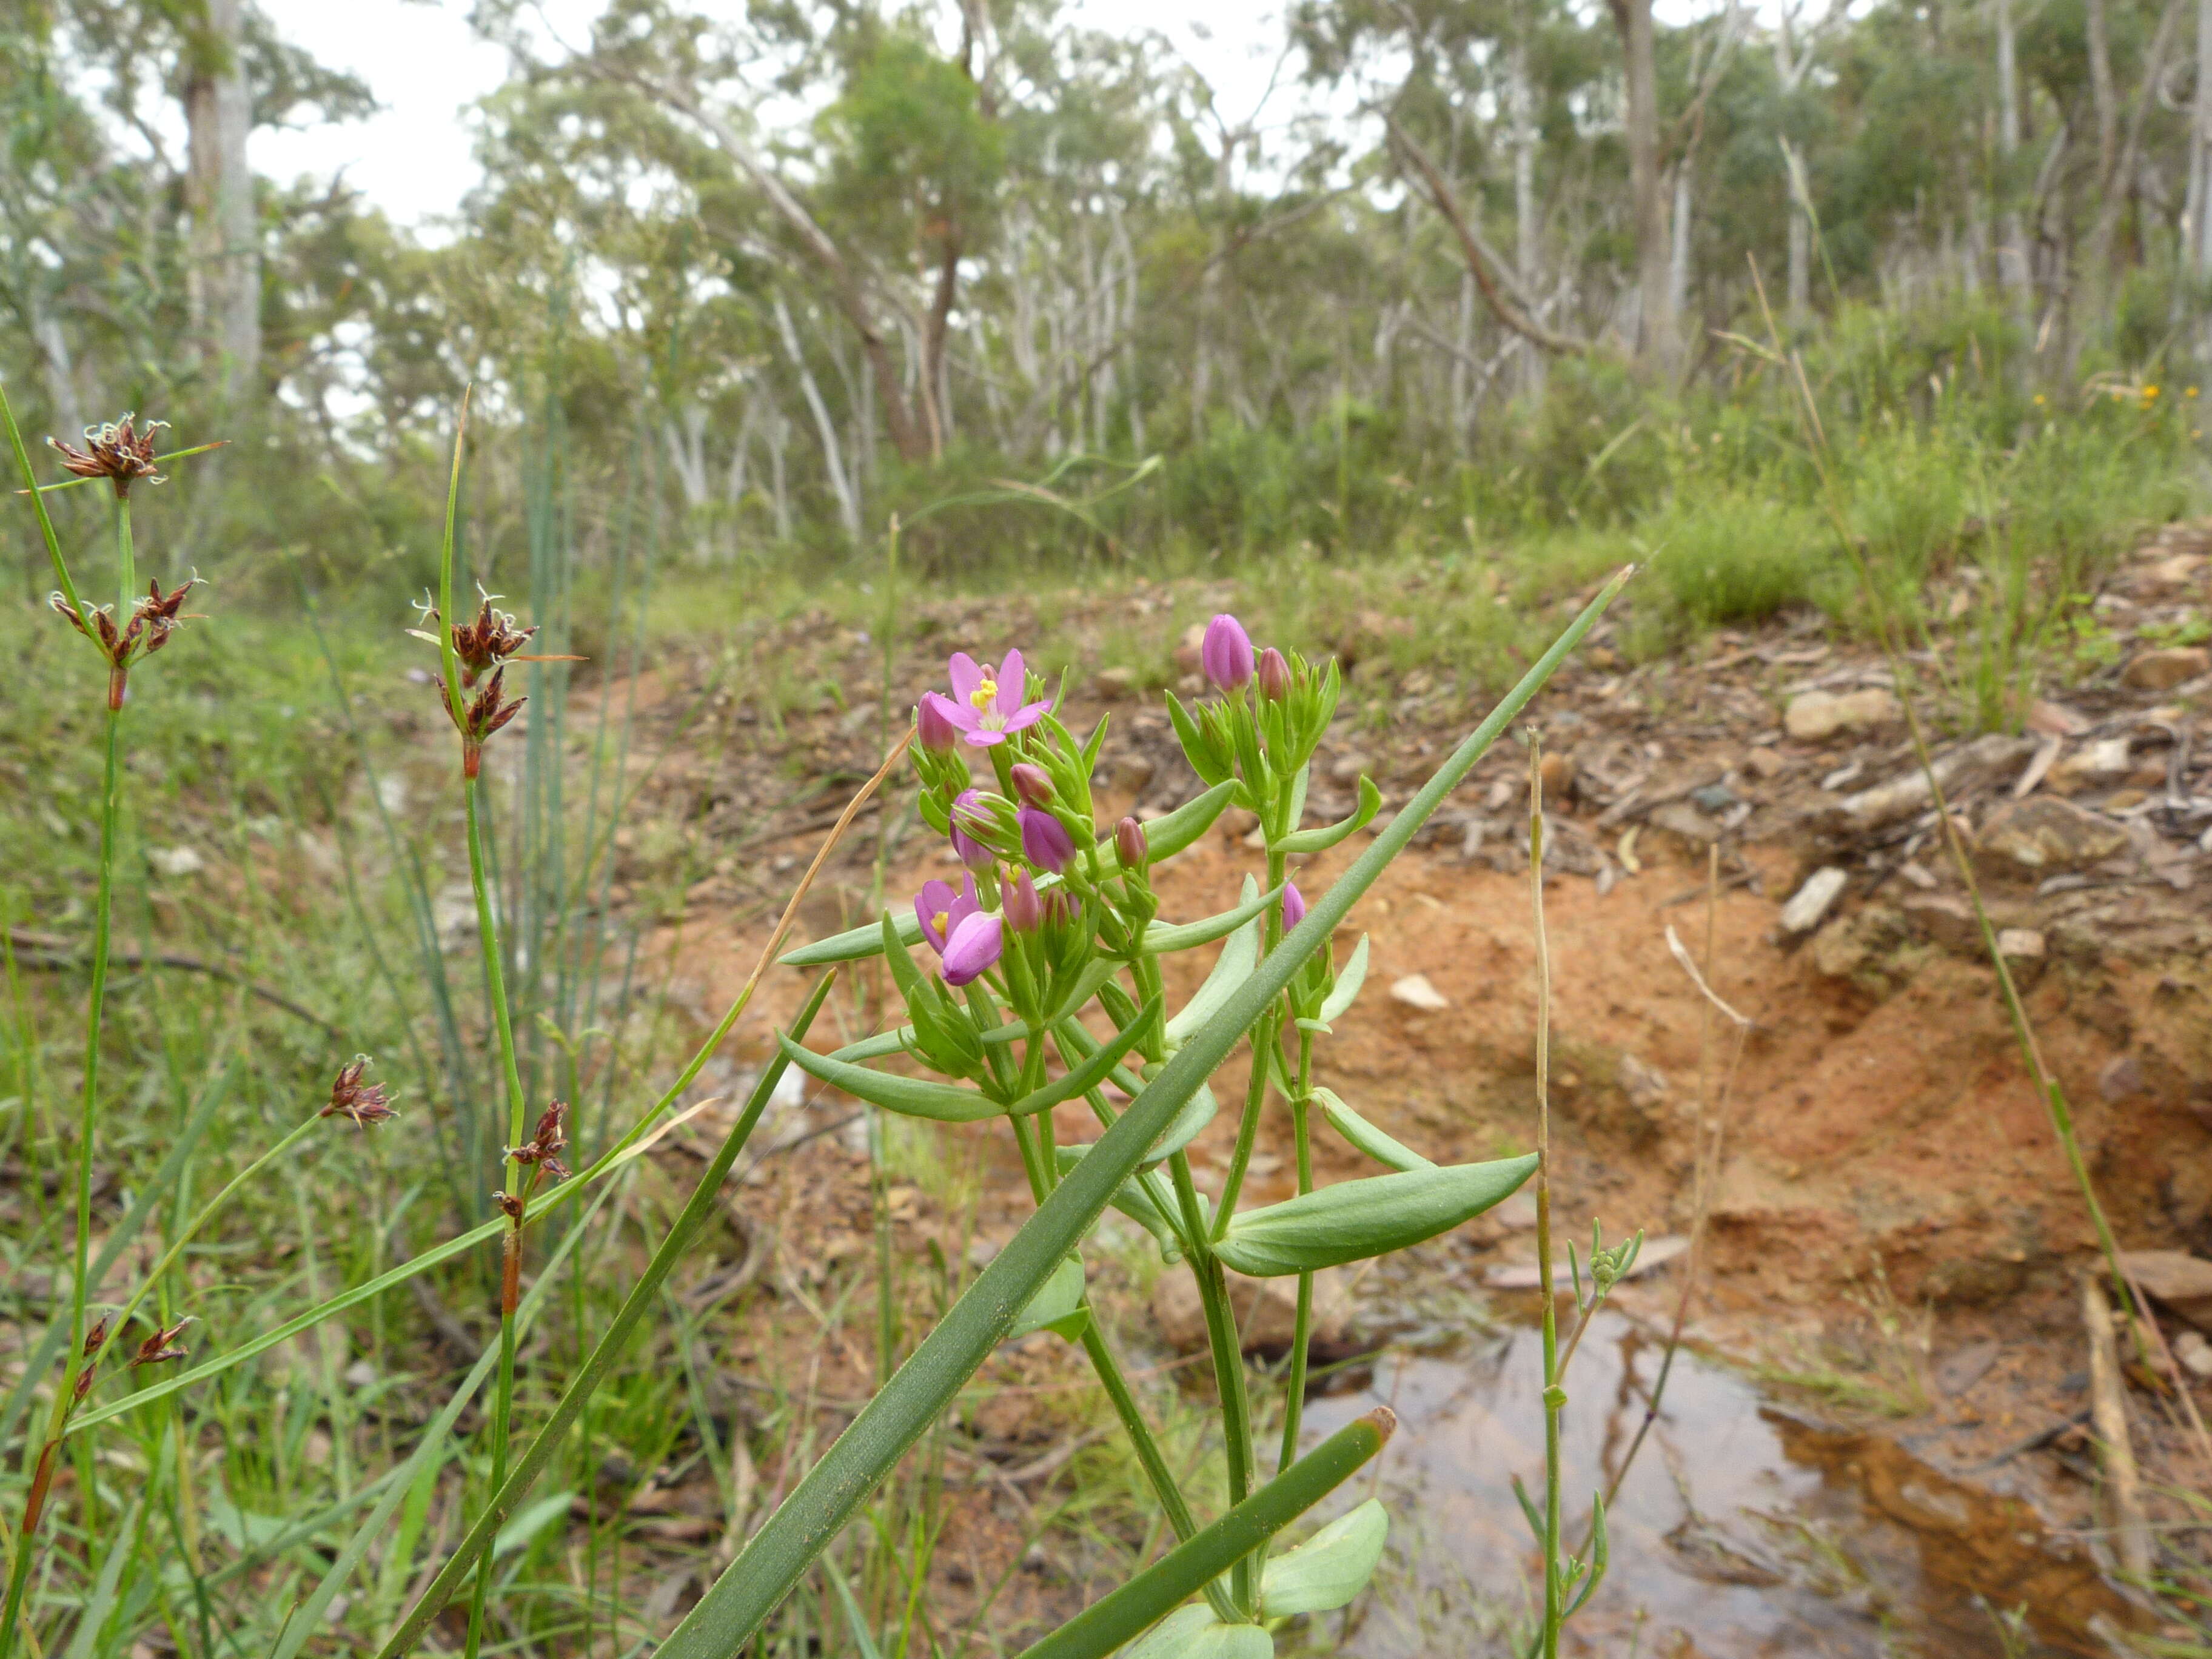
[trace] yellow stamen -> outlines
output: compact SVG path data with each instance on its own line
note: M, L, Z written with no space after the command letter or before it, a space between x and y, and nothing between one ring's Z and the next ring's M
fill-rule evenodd
M933 917L933 931L940 938L947 935L949 924L949 911L940 911Z
M981 681L975 690L970 693L969 701L978 712L989 708L995 701L998 688L994 681L988 678Z

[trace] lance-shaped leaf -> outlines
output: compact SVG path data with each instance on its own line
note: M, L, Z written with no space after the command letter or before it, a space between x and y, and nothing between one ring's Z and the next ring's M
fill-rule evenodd
M1103 1083L1117 1065L1158 1018L1162 1006L1160 998L1155 997L1122 1031L1059 1079L1024 1097L1006 1109L1010 1115L1025 1116L1046 1110L1081 1096Z
M1259 959L1260 912L1265 902L1258 897L1256 881L1248 875L1244 881L1243 902L1256 906L1249 921L1231 933L1208 975L1189 1002L1166 1023L1165 1034L1170 1045L1179 1044L1203 1024L1249 975Z
M1054 1023L1069 1018L1080 1012L1124 966L1118 958L1099 957L1089 962L1050 1012L1050 1018Z
M1156 862L1173 857L1197 841L1229 805L1238 787L1233 781L1221 783L1172 811L1142 826L1151 860ZM864 958L883 949L879 927L872 923L791 951L777 959L785 966L813 967ZM1111 834L1098 842L1095 854L1102 876L1111 877L1121 867ZM910 945L921 939L921 925L918 917L909 914L892 918L899 939ZM1035 882L1041 893L1059 884L1059 877L1045 875Z
M1334 824L1292 832L1273 844L1270 850L1279 854L1310 854L1328 850L1374 820L1382 803L1379 790L1371 779L1363 775L1359 780L1358 800L1352 814Z
M1048 1328L1072 1341L1079 1339L1090 1315L1084 1300L1085 1283L1084 1268L1079 1256L1067 1256L1021 1311L1008 1331L1006 1340L1013 1340Z
M853 1064L910 1052L915 1030L910 1024L872 1035L833 1051L828 1058ZM977 1040L985 1046L1001 1045L1013 1042L1024 1033L1019 1025L1004 1025L977 1035Z
M1126 1649L1121 1659L1272 1659L1274 1650L1272 1635L1260 1626L1249 1623L1224 1624L1209 1605L1200 1602L1179 1608L1141 1639Z
M1312 1095L1322 1105L1328 1120L1350 1144L1363 1153L1394 1170L1406 1171L1437 1168L1433 1162L1407 1147L1364 1119L1331 1090L1316 1087Z
M1379 1407L1340 1430L1271 1481L1130 1581L1024 1652L1019 1659L1100 1659L1164 1616L1179 1602L1245 1557L1351 1475L1387 1443L1395 1428L1395 1418L1387 1407ZM1207 1623L1184 1613L1181 1627L1195 1637ZM1220 1659L1241 1656L1243 1649L1210 1650ZM1272 1645L1249 1649L1258 1655L1272 1652ZM1165 1648L1162 1654L1186 1652L1188 1649ZM1243 1626L1263 1637L1258 1626Z
M1279 1203L1241 1212L1231 1218L1213 1252L1226 1267L1250 1277L1283 1276L1379 1256L1431 1238L1497 1204L1521 1186L1537 1166L1535 1154L1488 1163L1419 1170L1341 1182Z
M1319 1011L1320 1020L1325 1024L1332 1023L1349 1009L1363 986L1369 965L1369 943L1367 935L1362 934L1351 956L1337 976L1335 982Z
M1611 605L1633 569L1612 580L1326 893L1212 1019L1182 1048L1044 1201L785 1498L658 1650L656 1659L735 1659L851 1516L989 1355L1024 1306L1087 1231L1160 1133L1429 818ZM1351 1430L1344 1431L1115 1595L1146 1587L1133 1621L1077 1634L1071 1625L1048 1639L1042 1654L1070 1659L1107 1653L1224 1571L1261 1540L1240 1544L1223 1554L1184 1553L1237 1516L1248 1524L1281 1501L1290 1512L1261 1532L1261 1539L1343 1479L1349 1467L1310 1496L1285 1501L1286 1484ZM1380 1426L1358 1461L1364 1461L1382 1441Z
M1190 923L1177 925L1152 922L1146 932L1142 948L1149 955L1167 955L1194 948L1224 937L1260 915L1268 904L1279 899L1283 890L1278 887L1246 901L1235 908Z
M817 1054L779 1033L777 1041L787 1059L814 1077L855 1097L901 1115L946 1122L976 1121L1001 1114L1006 1107L978 1091L932 1080L881 1072Z
M1319 1530L1304 1543L1269 1559L1263 1571L1261 1600L1261 1616L1270 1619L1334 1609L1346 1605L1365 1587L1381 1558L1389 1531L1388 1516L1379 1500L1370 1498Z

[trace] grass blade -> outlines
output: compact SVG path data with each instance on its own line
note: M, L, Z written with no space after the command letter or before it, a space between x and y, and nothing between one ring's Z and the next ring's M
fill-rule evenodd
M1321 1445L1153 1565L1024 1652L1019 1659L1102 1659L1164 1616L1185 1599L1260 1547L1285 1526L1316 1504L1381 1450L1395 1431L1395 1419L1388 1407L1378 1407L1328 1437Z

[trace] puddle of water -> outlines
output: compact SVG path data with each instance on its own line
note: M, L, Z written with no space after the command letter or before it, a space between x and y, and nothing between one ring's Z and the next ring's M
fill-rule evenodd
M1795 1419L1741 1377L1684 1352L1673 1367L1662 1411L1609 1514L1613 1565L1606 1583L1568 1628L1567 1653L1675 1659L2008 1659L1995 1620L1974 1599L2027 1610L2024 1641L2009 1653L2045 1656L2107 1654L2088 1628L2094 1618L2130 1624L2130 1609L2100 1579L2087 1550L2047 1536L2029 1506L1953 1483L1881 1436L1831 1430ZM1488 1651L1522 1608L1534 1550L1509 1482L1515 1473L1540 1494L1542 1463L1539 1333L1516 1327L1440 1353L1395 1352L1378 1358L1368 1387L1310 1401L1306 1422L1316 1439L1379 1402L1397 1411L1401 1425L1379 1469L1382 1493L1392 1511L1396 1579L1335 1650L1365 1659ZM1583 1537L1590 1493L1618 1464L1642 1420L1662 1346L1623 1318L1602 1315L1583 1342L1571 1370L1564 1444L1570 1544Z

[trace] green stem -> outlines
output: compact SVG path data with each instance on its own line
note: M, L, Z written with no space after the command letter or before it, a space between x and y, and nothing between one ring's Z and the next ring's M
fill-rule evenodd
M1545 1488L1543 1552L1545 1600L1540 1652L1543 1659L1557 1659L1565 1616L1565 1588L1561 1565L1561 1413L1566 1399L1561 1384L1556 1297L1552 1286L1552 1218L1548 1100L1548 1039L1550 1009L1550 975L1542 894L1544 846L1540 744L1532 744L1530 759L1530 864L1536 975L1535 1090L1537 1108L1536 1239L1542 1310L1542 1356L1545 1432Z
M487 987L501 1051L509 1103L508 1147L521 1146L526 1132L526 1111L503 971L501 945L486 872L479 809L480 778L466 777L464 785L470 865ZM514 1320L522 1240L522 1218L516 1214L503 1243L500 1362L493 1401L490 1492L495 1495L506 1481L516 1344ZM477 1659L490 1573L480 1571L474 1580L464 1659ZM518 1206L524 1199L525 1166L511 1158L504 1158L504 1192Z
M1308 1373L1314 1277L1310 1271L1298 1274L1298 1285L1283 1435L1279 1455L1278 1475L1287 1469L1295 1457ZM1296 1094L1291 1104L1298 1193L1301 1196L1313 1190L1312 1158L1309 1122L1314 1033L1301 1029Z
M1255 1466L1249 1403L1240 1342L1221 1263L1212 1254L1189 1258L1201 1297L1221 1408L1231 1504L1241 1504L1252 1490ZM1231 1597L1248 1620L1257 1611L1257 1579L1251 1559L1240 1559L1231 1571Z

